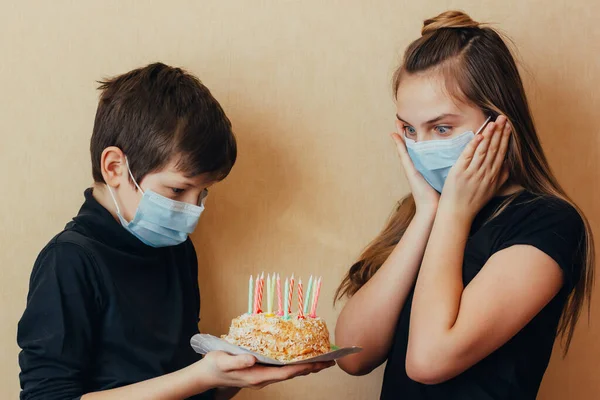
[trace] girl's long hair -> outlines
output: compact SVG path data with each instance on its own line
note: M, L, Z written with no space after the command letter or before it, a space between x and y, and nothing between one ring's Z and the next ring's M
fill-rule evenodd
M559 198L573 206L579 213L585 224L585 240L580 249L583 255L583 265L575 287L570 294L559 324L559 333L562 337L566 354L572 338L575 326L584 304L588 303L588 316L594 277L594 249L593 238L589 223L581 211L567 195L557 181L552 172L542 149L530 111L522 81L512 54L500 35L492 28L480 25L463 12L448 11L423 22L422 36L410 44L405 52L403 61L394 74L393 89L396 95L403 76L427 71L441 73L450 94L481 109L487 115L497 116L501 114L506 116L513 132L507 155L511 183L517 184L535 195ZM336 299L352 296L374 275L388 257L405 232L415 213L415 203L411 194L399 202L384 229L368 246L346 275L336 292ZM513 200L511 196L492 217L496 216Z

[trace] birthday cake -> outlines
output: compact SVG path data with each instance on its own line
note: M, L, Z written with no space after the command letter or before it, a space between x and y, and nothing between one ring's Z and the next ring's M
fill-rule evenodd
M249 281L248 304L248 312L232 320L228 335L221 336L225 341L282 362L290 362L303 360L325 354L331 350L328 330L325 321L316 315L316 311L321 284L321 279L316 279L310 278L305 297L301 280L298 283L298 312L292 314L292 298L294 290L294 276L284 281L285 295L282 294L280 278L278 275L268 276L265 284L264 274L256 279L256 285L253 289L254 282L251 276ZM262 300L265 289L267 296L267 310L262 310ZM275 313L273 308L276 288L279 310Z
M245 314L233 319L228 335L221 337L226 341L282 362L293 362L321 355L330 351L329 333L325 321L318 317L314 318L308 317L298 319L298 314L289 315L288 319L278 316L267 316L262 312L261 314Z

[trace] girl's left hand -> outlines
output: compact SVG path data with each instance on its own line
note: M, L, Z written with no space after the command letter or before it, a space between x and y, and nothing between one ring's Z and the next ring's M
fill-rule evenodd
M440 202L440 209L447 207L452 212L471 221L481 209L498 191L507 180L509 175L508 169L504 163L510 137L510 126L507 122L507 117L499 116L495 122L490 122L481 134L477 135L467 146L451 170L444 185Z

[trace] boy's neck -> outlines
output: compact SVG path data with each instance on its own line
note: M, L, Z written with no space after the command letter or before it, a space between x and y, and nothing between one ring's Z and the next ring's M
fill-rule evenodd
M102 183L95 182L92 186L92 194L95 200L111 214L115 220L119 221L117 214L116 207L114 203L106 185Z

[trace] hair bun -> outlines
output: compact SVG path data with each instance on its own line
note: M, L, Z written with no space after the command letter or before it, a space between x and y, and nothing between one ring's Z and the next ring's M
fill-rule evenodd
M459 29L462 28L469 28L473 29L480 28L480 24L472 19L469 15L461 11L446 11L433 18L425 20L422 29L421 34L424 35L437 31L438 29L449 28Z

